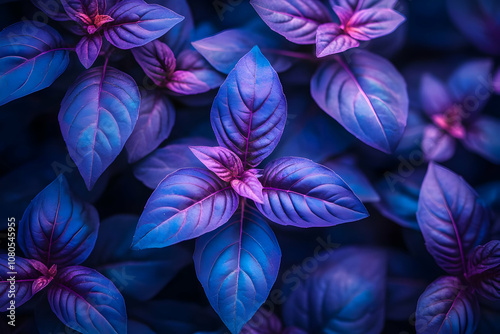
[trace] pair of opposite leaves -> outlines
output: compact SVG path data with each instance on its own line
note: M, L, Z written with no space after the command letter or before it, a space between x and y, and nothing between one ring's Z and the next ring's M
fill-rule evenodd
M194 256L196 272L212 305L231 332L237 333L265 301L278 275L281 252L275 236L262 215L276 223L301 227L330 226L363 218L367 215L366 209L345 182L330 169L303 158L285 157L272 161L261 171L256 168L276 147L281 137L287 117L285 97L277 74L258 48L254 48L239 61L219 90L211 110L211 122L220 147L192 147L193 152L209 170L194 168L181 169L168 175L157 187L149 199L139 220L133 243L133 249L164 247L189 239L198 237ZM258 210L244 199L253 199Z

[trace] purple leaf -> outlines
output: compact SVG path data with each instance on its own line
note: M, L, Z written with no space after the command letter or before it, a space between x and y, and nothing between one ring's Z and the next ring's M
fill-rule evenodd
M200 88L207 89L211 89L218 88L223 82L225 78L217 71L212 67L208 61L204 59L202 55L198 52L190 49L186 49L180 53L178 58L177 65L177 70L187 71L196 77L199 80L195 82L197 82L199 87L198 90L201 94ZM200 82L204 84L202 86Z
M0 32L0 105L22 97L50 86L65 70L69 62L69 53L67 49L62 48L63 42L62 38L56 30L39 22L23 21L7 27Z
M322 24L331 21L327 8L318 0L277 0L273 1L261 0L251 0L250 3L265 23L274 31L282 35L292 42L299 44L314 44L315 40L316 30Z
M82 65L87 69L91 67L97 58L101 49L102 45L102 37L99 35L87 35L82 37L82 39L78 43L76 47L76 52Z
M256 45L262 48L266 57L277 72L281 72L287 70L291 65L289 58L274 52L267 52L266 50L278 50L282 48L279 42L272 38L268 33L256 31L256 27L252 26L225 30L215 35L192 42L193 47L216 69L221 72L227 74L235 67L236 63Z
M203 93L209 91L210 87L206 83L201 80L197 78L195 74L188 71L175 71L171 76L166 86L167 88L175 93L182 95L190 95Z
M99 224L99 218L96 209L91 205L72 196L66 178L61 175L36 196L25 211L19 226L18 242L25 255L31 259L35 259L49 266L56 264L60 266L73 265L82 263L90 254L96 241Z
M329 55L343 52L349 49L354 48L359 46L359 42L344 32L342 28L336 23L327 23L319 26L317 30L316 39L316 57L324 57Z
M348 247L336 250L331 253L318 254L324 261L319 269L312 272L305 279L300 279L296 276L288 275L287 281L291 282L298 281L285 303L283 309L283 317L286 325L298 327L309 333L352 333L375 334L381 333L384 327L387 260L384 253L375 249Z
M4 312L8 311L8 307L16 309L31 299L36 292L40 291L42 287L36 288L35 283L40 282L40 278L44 278L43 274L35 268L39 266L45 266L41 263L35 260L25 259L17 255L14 260L9 260L8 254L0 254L0 312ZM11 300L15 301L14 307L11 306ZM9 261L13 261L13 264L9 265ZM15 280L11 280L14 276Z
M222 181L212 172L195 168L185 168L169 174L158 186L149 199L139 220L132 244L132 249L157 248L165 247L186 240L194 238L211 231L226 223L231 216L236 211L238 204L238 196L227 183Z
M441 277L429 285L418 301L416 313L416 321L415 326L417 334L449 333L474 333L479 320L479 306L476 298L463 284L457 277Z
M51 308L57 316L66 326L83 333L110 333L117 334L126 332L126 324L127 318L124 299L118 290L111 281L96 271L92 269L79 266L74 266L62 269L48 290L48 298Z
M477 194L460 176L437 164L431 163L422 184L417 211L417 220L425 240L427 249L434 258L439 266L450 274L459 275L467 272L466 263L467 256L475 247L483 242L489 231L490 225L489 214L482 201Z
M185 154L189 151L189 146L196 145L212 145L217 144L213 141L199 137L191 137L187 139L176 141L171 144L156 150L137 164L134 169L134 176L151 189L155 189L162 180L169 174L181 168L194 167L201 167L205 166L192 154Z
M420 86L420 102L424 111L431 117L434 115L442 114L447 110L453 106L453 101L447 87L437 78L430 74L427 73L423 75Z
M366 209L345 182L331 170L310 160L302 158L287 157L274 160L266 166L262 179L264 204L256 204L258 209L269 219L278 224L305 227L333 226L342 223L359 220L368 216Z
M220 146L228 148L237 154L243 162L244 168L257 166L273 151L280 139L285 125L287 113L286 101L278 75L260 51L258 47L254 47L251 51L242 58L228 76L219 90L211 109L211 124Z
M445 161L454 156L456 143L455 139L445 132L433 125L429 125L424 128L422 143L422 148L424 155L427 160L432 161L440 162Z
M128 49L141 46L162 36L178 23L185 18L168 9L159 5L149 4L141 0L125 0L119 2L106 13L115 20L106 26L104 33L109 42L115 46L122 49Z
M112 216L101 222L98 239L92 253L86 263L110 279L125 297L131 297L136 300L142 301L150 299L163 289L178 273L183 268L192 262L191 252L181 246L173 246L162 249L153 249L137 251L129 249L139 217L134 215L121 214Z
M486 116L482 116L468 126L465 137L462 141L465 147L495 164L500 164L500 141L497 139L500 132L500 121L499 119Z
M468 278L474 285L478 294L483 297L490 300L500 300L500 240L493 240L484 245L476 247L469 257L468 268Z
M232 180L231 183L232 188L241 196L252 200L257 203L263 204L263 187L256 175L256 170L247 170L238 178Z
M323 165L333 171L343 179L349 186L357 197L363 202L378 202L380 198L370 181L363 172L357 167L353 157L351 156L347 156L345 157L327 161Z
M175 111L174 107L168 98L159 90L150 91L146 90L141 90L141 101L138 119L133 131L126 143L125 147L128 154L128 161L131 163L138 161L150 153L160 145L163 141L169 137L175 121Z
M282 326L280 319L273 313L268 311L261 307L254 315L245 325L241 330L240 334L268 334L283 333Z
M275 236L273 232L256 210L243 205L243 208L235 213L227 224L212 232L203 236L197 240L195 252L193 257L197 276L203 287L211 305L231 332L237 334L246 323L266 300L271 289L277 277L281 258L281 252Z
M177 24L163 36L160 39L167 44L173 50L175 54L178 54L189 46L191 33L194 29L194 24L192 14L187 0L150 0L149 3L155 3L164 7L168 8L184 17L184 20Z
M358 40L365 41L384 36L393 32L400 25L405 21L405 17L392 9L386 8L382 9L376 8L369 8L371 9L366 9L355 12L348 22L348 23L345 29L350 36Z
M406 124L408 112L408 98L405 81L391 63L377 55L361 50L356 50L349 54L350 58L348 62L340 57L335 57L336 61L322 64L315 73L311 81L311 94L320 107L360 140L373 147L387 153L393 152L402 137Z
M397 2L397 0L330 0L330 5L341 7L350 10L351 15L358 11L374 8L393 8Z
M102 0L60 0L66 12L70 18L74 21L78 22L82 22L81 14L82 14L93 20L97 15L105 14L106 6L106 1Z
M189 148L193 153L207 168L213 172L222 180L226 182L230 182L234 179L239 177L243 172L243 166L239 157L234 153L228 149L220 147L194 146Z
M165 44L157 40L156 40L141 47L135 48L131 50L134 57L145 73L155 84L161 87L166 87L169 80L176 67L176 59L171 49Z
M59 121L63 137L66 143L71 157L76 164L86 184L88 189L92 189L98 178L120 153L136 123L138 116L140 101L140 95L135 81L128 75L114 68L107 66L93 68L85 72L77 78L75 83L69 88L61 104L59 115Z
M70 19L67 14L60 0L31 0L32 3L50 18L57 21L69 21Z

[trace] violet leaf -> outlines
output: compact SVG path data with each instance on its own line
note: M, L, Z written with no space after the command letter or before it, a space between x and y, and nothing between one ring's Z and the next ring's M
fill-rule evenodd
M445 132L437 127L433 125L429 125L424 128L422 143L422 150L426 159L430 161L434 161L439 162L445 161L449 159L454 156L455 151L456 143L455 139Z
M278 0L274 1L258 0L251 0L250 3L265 23L274 31L280 34L292 42L299 44L314 44L315 40L316 30L322 24L331 21L327 8L318 0Z
M497 139L500 132L500 121L499 119L487 116L481 116L467 127L465 137L461 141L467 149L476 153L495 164L500 164L500 141Z
M145 45L131 50L134 57L145 73L158 87L166 87L170 77L175 70L176 66L176 59L171 49L165 44L158 40L155 40Z
M500 240L494 240L483 245L476 247L469 257L468 266L468 279L472 282L476 289L477 294L489 300L500 300Z
M278 76L268 61L262 54L257 46L248 53L242 57L220 88L211 109L211 124L220 146L228 148L238 155L242 161L244 168L256 166L272 153L278 143L284 129L287 113L286 99Z
M63 7L66 12L71 19L76 22L81 22L82 18L82 14L89 18L93 21L96 16L105 14L106 8L106 0L60 0Z
M206 170L194 168L185 168L168 175L158 186L149 199L139 220L132 244L132 249L158 248L165 247L186 240L194 238L211 231L226 223L231 216L236 211L238 204L238 196L227 183L222 181L213 173Z
M19 246L27 257L40 261L50 267L53 263L59 266L80 264L90 255L95 243L99 226L99 217L95 208L90 204L84 202L73 196L65 177L61 175L44 189L31 201L20 222L18 240Z
M320 107L360 140L373 147L387 153L394 151L402 137L406 124L408 112L408 98L405 81L391 63L379 56L363 50L355 50L350 55L349 61L337 56L334 62L323 63L318 69L311 80L311 94Z
M420 103L423 109L427 115L431 117L437 114L443 114L445 111L453 106L453 99L447 87L437 78L430 74L427 73L422 76L420 87Z
M320 254L322 258L326 257L326 261L322 263L321 268L313 272L296 286L286 300L283 309L284 322L288 326L294 326L302 329L309 333L352 333L377 334L382 332L384 325L387 260L385 254L379 250L366 248L346 247L327 254Z
M342 223L354 221L367 217L368 212L361 202L343 180L331 170L308 159L291 157L275 159L266 166L262 179L264 204L256 203L257 207L267 218L276 223L284 225L291 225L305 228L309 227L332 226Z
M404 16L392 9L386 8L381 9L377 8L369 8L371 9L366 9L355 12L350 19L346 28L347 33L352 37L358 40L365 41L384 36L390 34L399 27L405 20Z
M65 70L69 62L69 49L62 48L63 42L62 38L56 30L40 22L22 21L9 26L0 32L0 105L4 104L50 86Z
M324 57L329 55L343 52L349 49L354 48L359 46L359 41L353 38L348 34L336 23L324 23L318 27L316 37L316 57Z
M344 8L350 11L351 15L358 11L374 8L380 8L378 9L387 8L393 8L397 2L397 0L330 0L331 7L336 6Z
M45 267L43 264L35 260L25 259L19 256L15 256L15 261L9 260L8 254L0 254L0 312L9 312L8 308L14 309L19 307L31 299L36 292L40 291L43 287L39 285L40 278L44 278L43 274L36 269L36 267L41 266ZM14 306L11 306L11 300L15 302ZM48 280L43 280L47 283L48 283ZM8 261L12 261L11 265Z
M463 284L458 278L447 276L439 278L429 285L419 299L417 304L415 328L418 334L426 334L441 333L445 334L460 333L474 333L479 320L479 306L476 297Z
M266 334L283 333L283 330L281 321L276 314L268 311L261 307L254 315L245 325L241 330L240 334Z
M109 279L105 277L93 269L80 266L71 266L61 270L48 290L48 298L50 306L58 318L67 326L82 333L91 333L93 332L117 334L126 332L126 324L127 318L124 299L118 290Z
M140 101L140 95L135 81L128 75L118 70L108 66L91 68L81 74L68 90L61 104L59 115L59 122L62 134L68 148L70 156L76 164L86 184L88 189L92 189L97 180L107 167L111 164L121 151L132 132L138 117Z
M210 87L203 81L199 79L193 72L187 71L178 70L178 71L173 72L166 86L169 90L175 93L182 95L191 95L203 93L209 91Z
M238 178L232 180L231 183L232 188L241 196L252 200L257 203L263 204L263 187L256 175L256 170L247 170Z
M104 31L105 36L109 42L118 48L123 49L129 49L146 44L162 36L172 28L184 18L171 10L159 5L153 4L148 4L141 0L125 0L119 2L105 13L114 19L112 22L108 23Z
M228 149L220 147L194 146L189 148L193 153L206 167L217 175L222 181L228 182L240 176L243 172L243 165L239 157L234 153Z
M243 208L235 213L227 224L214 231L203 236L197 240L194 256L195 267L198 278L203 287L211 305L231 332L237 334L246 323L266 300L271 289L277 277L281 258L281 252L274 233L256 210L250 207L243 206Z
M32 3L50 18L56 21L67 21L72 20L68 16L60 0L31 0Z
M197 80L193 81L197 84L197 92L201 93L209 90L210 89L218 88L223 82L225 78L222 74L213 68L210 64L199 52L190 49L186 49L179 54L177 62L177 69L180 71L186 71L192 74Z
M430 163L422 185L418 203L417 220L425 240L427 249L440 267L450 274L457 275L467 273L467 256L473 249L484 241L489 232L490 226L490 220L489 213L484 206L483 202L472 188L461 177L449 170L435 163Z
M205 167L193 154L185 154L189 151L189 146L200 145L215 145L217 142L200 137L191 137L191 138L175 141L164 147L157 149L138 163L134 168L134 176L150 189L155 189L162 180L169 174L181 168L194 167Z
M170 101L161 91L157 90L150 91L143 89L141 92L141 101L138 119L133 131L125 145L128 156L128 161L131 163L138 161L156 149L164 140L168 138L172 130L175 120L175 110L173 105Z
M98 35L87 35L82 37L82 38L78 43L76 47L76 52L81 63L87 69L91 67L97 58L101 49L102 45L102 36Z
M174 52L177 55L189 46L191 33L194 29L194 23L190 7L187 0L151 0L147 2L157 4L167 8L184 17L182 21L177 24L164 35L160 39L168 45Z

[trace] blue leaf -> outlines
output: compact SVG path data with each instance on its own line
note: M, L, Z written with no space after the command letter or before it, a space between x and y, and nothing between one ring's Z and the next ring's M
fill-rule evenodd
M19 98L50 86L65 70L69 62L69 53L67 49L62 48L63 40L57 31L40 22L22 21L9 26L0 32L0 106L15 99Z
M138 161L150 153L160 145L169 136L175 121L175 111L174 107L168 98L159 90L151 91L141 90L141 102L138 119L133 131L126 143L125 147L128 154L128 159L130 163Z
M160 39L168 45L173 50L175 54L178 54L189 46L191 32L194 30L194 24L192 14L187 0L152 0L148 3L155 3L167 8L184 17L184 20L177 24L163 36Z
M185 153L189 151L189 146L213 146L217 142L200 137L191 137L184 139L175 141L168 145L158 149L142 160L134 167L134 176L138 179L145 185L154 190L162 180L169 174L181 168L194 167L199 167L203 168L204 166L194 155Z
M440 267L452 275L458 275L467 273L466 260L469 253L478 245L482 243L489 232L490 226L490 218L484 204L475 191L461 177L449 170L435 163L431 163L423 182L419 198L417 214L417 220L425 240L428 251L433 256Z
M59 121L63 137L66 142L70 155L84 179L88 189L92 189L98 178L119 154L132 132L138 117L140 101L140 95L135 81L128 75L114 68L105 66L89 69L77 78L75 83L69 88L61 104L59 115Z
M34 294L40 290L35 290L34 286L37 279L43 276L34 266L35 260L30 260L22 258L19 256L9 258L6 254L0 254L0 312L4 312L8 311L8 307L13 308L10 303L12 299L15 301L14 310L31 299ZM12 276L16 277L14 281L11 280ZM12 293L16 293L13 299ZM14 264L9 265L9 261ZM14 266L14 268L10 268L10 266Z
M309 227L330 226L361 219L368 216L366 209L349 187L338 175L331 170L310 160L302 158L287 157L274 160L266 166L262 179L264 204L256 204L258 209L269 219L276 223L284 225L291 225L305 228Z
M408 96L404 79L390 62L379 56L363 50L356 50L349 54L349 60L336 55L334 62L323 63L318 69L311 80L311 93L314 99L323 110L335 119L351 133L365 143L383 152L390 153L395 150L405 130L408 112Z
M49 267L53 264L60 266L80 264L90 255L95 243L99 226L99 218L96 209L91 205L72 196L66 178L61 175L34 198L26 210L19 225L18 243L26 256L44 263Z
M277 0L273 1L261 0L251 0L251 4L262 19L271 29L280 34L292 42L299 44L315 44L316 29L323 23L329 22L331 18L326 7L319 0Z
M62 269L48 290L48 298L51 308L57 316L65 325L82 333L110 333L117 334L126 333L127 319L124 300L120 293L111 281L94 270L80 266L75 266Z
M495 301L496 300L500 300L500 240L492 240L486 244L478 247L473 251L469 258L468 267L468 278L476 288L476 293L484 298Z
M192 42L193 47L216 69L221 72L228 74L235 66L240 58L246 54L256 45L263 49L263 53L277 72L281 72L287 70L292 64L290 59L279 54L265 51L267 49L282 49L280 43L271 37L268 32L263 32L255 31L259 28L252 25L247 27L231 29L225 30L215 35L196 41Z
M194 238L211 231L226 223L231 216L236 211L238 204L238 196L228 183L222 181L212 172L196 168L185 168L169 174L158 186L149 199L139 220L132 244L133 249L156 248L165 247L186 240Z
M415 328L418 334L431 334L438 333L443 334L466 333L474 333L479 321L479 306L476 298L463 284L458 278L448 276L439 278L431 284L428 287L421 296L417 304Z
M191 262L190 253L185 249L178 246L174 246L163 249L156 249L136 251L131 250L130 246L139 217L132 215L114 215L101 222L98 239L92 253L86 263L113 281L122 294L141 301L147 300L153 297L184 267Z
M203 236L197 240L194 258L196 273L212 306L232 333L237 334L246 323L266 300L278 274L281 252L273 232L256 210L243 205L242 209L236 212L226 225L210 233Z
M320 269L312 273L293 290L285 303L283 310L284 323L288 326L295 326L303 329L308 333L343 333L376 334L381 333L384 325L385 305L386 271L387 261L384 253L377 250L365 248L346 247L335 251L329 255L322 253L321 258L327 257Z
M254 47L251 51L241 58L220 89L214 101L211 111L211 123L220 146L226 147L238 155L243 163L244 167L250 166L255 167L273 151L280 139L286 122L286 101L278 75L260 51L258 47Z

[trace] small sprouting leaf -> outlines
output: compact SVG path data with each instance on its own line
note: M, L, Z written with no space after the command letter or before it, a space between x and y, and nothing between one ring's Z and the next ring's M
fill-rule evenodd
M318 68L311 81L311 94L320 107L360 140L373 147L387 153L394 151L398 144L405 129L408 112L408 98L405 81L391 63L379 56L363 50L355 50L349 56L349 61L337 56L333 62L326 62Z
M462 142L466 148L476 153L495 164L500 164L500 141L496 139L500 131L500 121L499 119L487 116L481 116L467 127L465 136L462 140Z
M41 277L43 277L42 273L36 269L36 262L42 267L44 265L35 260L30 260L17 256L13 259L8 257L7 254L0 254L0 312L5 312L10 305L12 300L15 300L15 308L19 307L31 299L34 294L41 289L34 290L35 282ZM9 262L13 263L10 266L14 266L15 269L10 268ZM15 292L15 297L11 296L12 292ZM10 290L12 284L14 290ZM15 271L16 275L11 273ZM12 281L12 277L16 278Z
M477 246L482 243L489 232L490 226L489 214L482 201L477 194L461 177L449 170L435 163L431 163L422 184L418 205L417 219L429 252L434 258L439 266L450 274L459 275L467 272L466 261L468 254Z
M132 244L133 249L156 248L165 247L186 240L194 238L211 231L227 222L238 206L238 196L227 183L222 181L213 173L206 170L194 168L185 168L168 175L158 186L149 199L139 220Z
M165 87L176 67L176 59L171 49L165 44L158 40L156 40L145 45L131 50L134 57L145 73L154 83L160 87Z
M278 0L274 1L258 0L251 0L250 3L262 19L271 29L280 34L292 42L299 44L314 44L317 27L324 23L331 21L331 18L326 7L319 0Z
M191 252L180 246L173 246L162 249L131 250L130 247L139 217L134 215L127 215L123 214L111 216L100 223L99 235L92 253L85 264L97 270L110 279L125 297L131 297L136 300L144 301L153 297L167 284L171 281L180 270L192 261Z
M118 70L108 66L89 69L77 78L75 83L69 88L61 104L59 115L59 121L62 134L68 148L70 156L76 164L86 184L88 189L92 189L97 180L107 167L111 164L121 151L132 132L138 117L140 101L140 95L135 81L128 75Z
M458 278L448 276L439 278L429 285L419 299L417 304L415 328L418 334L428 334L441 333L445 334L462 333L474 333L479 320L479 306L476 297L469 291Z
M178 23L184 19L184 18L171 10L159 5L149 4L141 0L125 0L119 2L106 13L114 19L108 24L103 32L109 42L118 48L125 49L129 49L143 45L156 39L162 36Z
M284 322L288 326L294 326L302 329L308 333L352 333L375 334L381 333L384 327L385 307L387 259L384 253L379 250L366 248L345 247L328 254L318 254L326 261L321 263L321 267L308 275L305 280L288 274L289 282L298 281L284 304L283 313Z
M105 13L106 7L106 0L60 0L63 7L66 12L71 19L76 22L81 22L81 16L82 14L92 19L98 15Z
M469 257L468 268L468 272L469 280L473 282L477 293L483 297L492 300L500 300L500 240L493 240L484 245L476 247Z
M342 223L359 220L368 216L367 210L345 182L331 170L308 159L291 157L287 157L272 161L266 166L262 179L264 204L257 203L257 208L269 219L278 224L305 227L333 226Z
M102 40L102 36L98 35L87 35L82 37L82 38L79 42L76 47L76 52L82 65L87 69L91 67L97 58L101 49L103 41Z
M239 157L234 153L228 149L220 147L194 146L189 148L193 153L206 167L217 175L222 181L228 182L240 176L243 172L243 166Z
M263 187L257 176L256 177L257 171L255 170L247 170L238 178L232 180L231 183L232 188L241 196L252 200L258 203L263 204L263 195L262 193Z
M203 236L197 240L194 256L195 267L198 278L203 287L211 305L231 332L237 334L246 323L266 300L271 289L277 277L281 258L281 252L274 233L255 209L243 206L242 210L237 211L231 218L227 224L214 231Z
M82 263L90 254L96 241L99 224L99 218L96 209L91 205L73 197L65 177L61 175L37 195L32 201L26 210L20 222L18 239L19 245L27 257L37 260L49 266L53 264L62 265L73 265Z
M316 39L316 57L324 57L329 55L343 52L349 49L354 48L359 46L359 41L346 34L337 23L327 23L319 26L317 30Z
M69 62L69 53L67 49L62 48L63 40L57 31L41 22L23 21L14 24L0 31L0 105L48 87L64 72Z
M278 75L260 51L258 47L254 47L251 51L242 57L220 88L211 110L211 122L219 145L229 149L238 155L243 163L244 168L257 166L263 160L274 150L280 139L286 122L286 101Z
M57 316L65 325L82 333L107 333L120 334L126 332L127 318L124 299L118 290L109 279L92 269L80 266L73 266L62 269L54 280L48 291L48 298L51 308Z
M126 143L125 147L128 154L128 161L131 163L138 161L156 149L164 140L168 138L175 122L175 110L173 105L167 97L159 90L149 91L145 89L141 91L141 101L138 119L133 131Z

